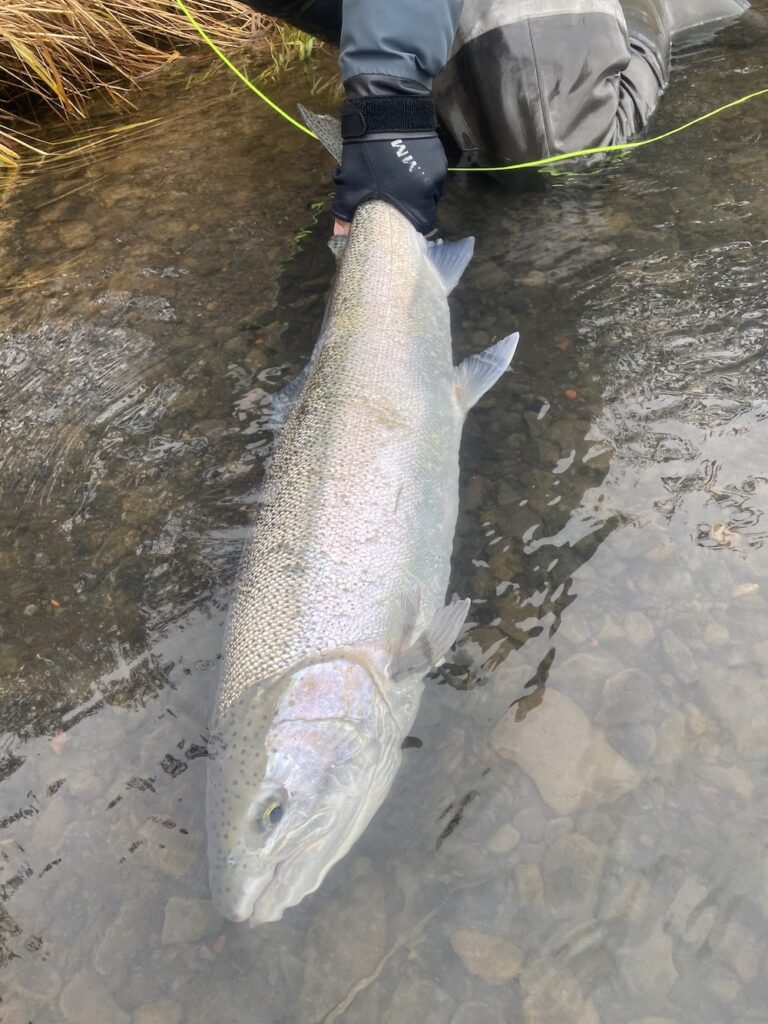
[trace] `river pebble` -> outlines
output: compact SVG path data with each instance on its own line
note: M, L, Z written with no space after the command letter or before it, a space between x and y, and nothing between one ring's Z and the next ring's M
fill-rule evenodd
M651 884L648 878L636 872L630 872L628 876L614 891L609 887L606 892L604 899L604 906L600 916L607 920L621 919L635 923L643 921L648 912L651 893Z
M61 994L59 1006L65 1018L73 1024L130 1024L130 1015L119 1007L107 989L96 977L85 971L81 971L74 976L65 987Z
M181 1024L183 1009L182 1005L177 1002L168 999L164 999L154 1003L148 1004L135 1011L132 1018L132 1024Z
M605 852L585 837L576 833L566 833L559 838L546 849L543 860L542 871L546 903L556 915L578 919L593 915L601 882Z
M370 868L343 888L341 892L322 901L308 930L306 960L299 1016L302 1021L315 1021L345 996L356 983L373 972L389 949L387 919L381 908L387 904L387 889L382 879ZM334 949L334 971L328 971L328 949Z
M524 958L524 953L518 946L503 937L488 935L472 929L460 929L451 936L450 941L452 948L470 974L474 975L493 985L499 985L509 981L519 974Z
M641 775L612 748L601 731L595 728L581 709L567 697L548 687L542 704L527 715L523 722L518 722L514 708L507 712L493 730L490 743L495 752L519 765L535 783L542 797L558 815L568 816L580 809L611 802L639 785Z
M449 1024L508 1024L508 1019L501 1010L483 1003L472 1002L461 1004Z
M621 950L619 957L622 975L632 993L639 999L658 1001L665 998L679 977L673 956L674 946L673 939L664 929L662 923L657 923L646 939L638 945Z
M194 942L222 928L224 922L209 900L188 898L173 896L166 904L161 940L163 945L173 945Z
M25 957L14 964L8 979L9 990L35 1003L53 1004L61 988L62 981L59 972L49 963L37 957L33 958Z
M107 927L96 948L94 962L99 974L110 977L123 974L140 951L147 945L151 932L152 905L144 897L136 897L126 902L121 908L113 923Z
M520 833L513 825L508 823L499 828L491 837L487 845L488 850L493 854L502 855L510 853L515 850L521 841L521 837Z
M577 980L569 970L536 965L523 971L521 980L524 997L524 1024L589 1024L600 1024L600 1019L592 1002L585 997Z
M743 983L750 984L756 981L760 975L766 950L766 944L760 941L754 931L734 920L729 920L722 926L716 924L709 937L709 945L731 965Z
M760 758L768 747L768 690L761 675L750 670L738 669L734 670L720 669L713 665L702 674L700 683L718 718L731 731L738 751L747 758Z
M404 978L396 989L389 1005L381 1020L381 1024L401 1024L412 1021L419 1024L450 1024L456 1005L454 999L438 986L426 978Z
M708 889L701 879L695 876L688 876L683 882L674 897L667 913L668 926L674 934L683 934L689 927L693 913L706 899L708 895Z

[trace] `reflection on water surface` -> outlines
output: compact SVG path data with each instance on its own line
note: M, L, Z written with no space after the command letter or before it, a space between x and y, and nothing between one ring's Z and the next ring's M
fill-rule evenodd
M516 328L522 333L516 368L470 416L462 452L462 498L453 587L473 598L470 628L452 658L430 681L396 786L363 838L314 895L278 923L250 931L221 921L207 901L202 819L206 742L226 605L270 442L263 401L308 358L333 267L324 243L329 221L311 208L329 193L326 161L302 169L308 146L217 76L207 81L159 80L143 101L147 115L173 108L175 118L104 159L63 171L45 170L13 195L2 215L6 274L0 291L0 900L1 1016L10 1024L198 1024L204 1022L387 1024L665 1024L766 1022L768 963L766 597L768 402L765 397L768 198L760 142L766 116L760 101L672 143L648 148L607 172L518 196L486 183L454 180L442 214L448 235L477 234L478 254L453 300L457 358ZM657 128L764 85L768 50L720 44L682 56Z

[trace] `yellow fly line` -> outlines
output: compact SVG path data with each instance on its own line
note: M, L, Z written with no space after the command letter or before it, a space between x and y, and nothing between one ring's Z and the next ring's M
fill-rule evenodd
M683 124L656 136L628 142L589 148L515 164L491 167L450 167L450 171L460 173L486 173L541 168L571 160L595 155L624 152L663 141L722 113L768 93L768 88L762 88L711 110ZM209 36L195 18L183 0L175 1L205 42L232 72L266 104L291 124L313 138L317 139L315 133L290 115L263 92L227 57Z

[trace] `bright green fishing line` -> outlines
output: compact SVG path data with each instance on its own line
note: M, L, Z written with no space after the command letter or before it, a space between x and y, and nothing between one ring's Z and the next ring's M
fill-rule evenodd
M589 148L521 163L492 167L450 167L450 171L460 173L488 173L540 168L575 159L594 155L624 152L665 140L728 110L768 93L768 88L762 88L711 110L685 123L656 136L628 142ZM316 140L316 134L291 116L262 91L224 54L194 17L183 0L176 0L177 4L205 42L230 70L249 88L272 109L295 127Z
M208 35L189 10L183 0L176 0L177 4L206 43L213 51L234 74L261 99L276 112L294 126L313 138L317 139L315 133L292 117L249 80L247 76L237 68Z

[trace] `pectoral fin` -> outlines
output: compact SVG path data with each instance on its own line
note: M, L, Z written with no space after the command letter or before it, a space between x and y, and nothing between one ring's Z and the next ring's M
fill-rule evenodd
M464 599L443 607L434 615L425 629L389 663L389 675L396 682L411 676L423 676L441 662L459 636L470 607L470 599Z
M468 357L455 369L455 378L456 396L460 406L465 413L493 386L509 366L515 352L520 334L515 333L504 338L486 350Z

